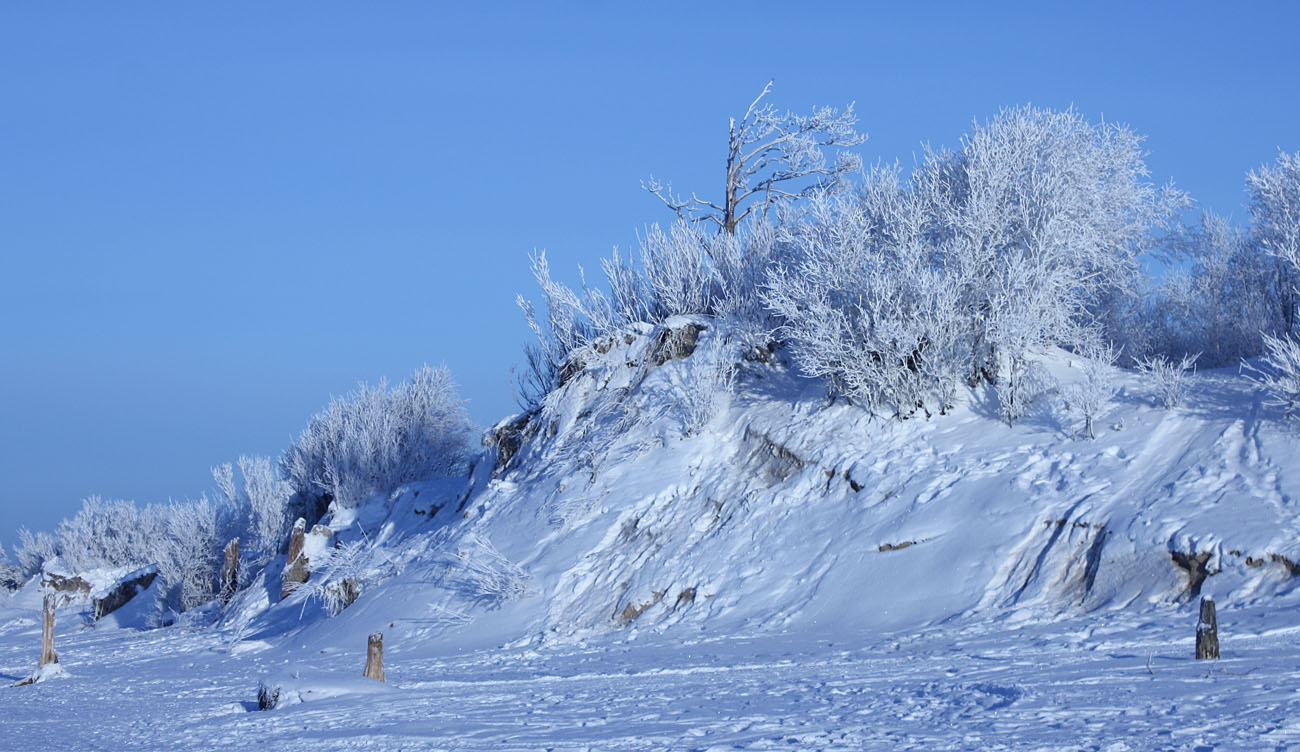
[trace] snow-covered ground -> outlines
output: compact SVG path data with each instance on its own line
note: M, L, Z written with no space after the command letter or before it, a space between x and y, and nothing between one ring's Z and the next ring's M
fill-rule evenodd
M1271 609L1222 610L1223 659L1193 661L1194 613L1187 607L1138 616L1121 612L1011 625L993 618L959 621L914 632L883 633L844 626L837 634L682 635L628 641L621 636L541 649L513 648L430 655L426 645L387 645L387 686L362 678L365 638L322 652L287 643L275 647L227 643L208 630L68 630L59 644L70 678L3 691L4 728L0 749L548 750L941 750L1030 749L1079 750L1282 750L1300 747L1300 629ZM8 621L0 632L0 675L10 681L31 671L39 629ZM265 712L255 710L258 680L275 676L305 701Z
M894 422L827 399L824 385L797 377L779 355L770 359L706 328L692 355L666 359L664 329L615 342L568 379L524 432L520 450L500 473L490 451L466 480L413 485L355 511L325 519L337 542L365 542L361 599L333 617L304 590L281 602L276 562L220 612L203 611L167 628L147 630L147 609L92 628L76 603L59 611L58 646L68 677L0 691L7 727L0 746L94 749L253 746L281 749L1285 749L1299 746L1300 572L1299 464L1295 430L1236 369L1197 374L1182 408L1156 408L1150 386L1128 373L1094 440L1079 438L1080 419L1050 390L1014 429L998 421L994 394L975 389L948 415ZM14 682L32 672L39 646L39 593L31 586L0 605L0 674ZM1204 594L1218 601L1223 658L1192 660L1197 601ZM387 685L361 678L367 633L385 633ZM731 398L702 402L720 377L717 360L742 363ZM1045 352L1041 364L1061 384L1079 377L1070 355ZM280 707L256 711L258 681L282 686Z

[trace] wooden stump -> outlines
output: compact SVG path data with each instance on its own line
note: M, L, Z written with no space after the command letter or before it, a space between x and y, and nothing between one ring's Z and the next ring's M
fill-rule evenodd
M54 647L55 605L55 594L47 593L43 599L42 646L38 667L53 663L58 663L58 657Z
M383 633L376 632L369 636L366 666L364 672L365 677L385 682L385 677L383 663Z
M1200 605L1200 615L1198 620L1196 636L1196 659L1218 659L1220 655L1217 627L1216 605L1212 598L1202 598Z
M293 592L297 587L307 581L309 574L305 561L302 555L305 542L306 531L305 527L306 523L305 519L297 518L290 539L288 554L282 579L282 587L281 598L283 599Z
M224 550L224 558L221 576L220 598L223 605L229 603L238 589L239 538L236 537L230 541Z

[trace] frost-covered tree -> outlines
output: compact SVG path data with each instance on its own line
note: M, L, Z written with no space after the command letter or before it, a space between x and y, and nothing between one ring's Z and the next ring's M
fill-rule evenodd
M1270 394L1270 404L1283 408L1285 418L1294 418L1300 414L1300 343L1291 337L1277 337L1265 335L1264 340L1266 349L1262 367L1247 366L1251 373L1251 378Z
M684 221L692 227L710 223L721 233L731 235L748 216L766 217L774 205L824 192L861 168L861 158L851 149L867 139L856 131L856 118L852 103L841 112L829 107L818 107L809 115L781 112L764 100L773 88L770 80L740 119L730 118L723 197L718 201L704 200L693 193L689 199L674 194L670 186L651 177L642 186L658 197ZM827 156L826 149L838 149L831 160Z
M1132 349L1133 356L1164 356L1176 360L1195 353L1215 367L1262 352L1262 334L1281 331L1283 320L1278 302L1284 294L1284 276L1279 274L1279 261L1262 253L1251 236L1231 226L1224 218L1205 212L1197 226L1178 228L1162 241L1162 252L1172 260L1175 267L1169 270L1162 283L1134 298L1137 304L1110 329L1118 339L1123 339Z
M1119 353L1113 346L1090 344L1081 348L1079 354L1082 377L1065 387L1064 393L1069 409L1078 413L1084 422L1083 434L1090 439L1095 439L1094 423L1103 413L1118 390L1118 373L1115 366Z
M851 196L820 196L811 202L804 223L790 236L792 265L776 267L770 272L765 289L766 304L784 321L781 331L790 344L793 357L807 375L828 378L836 390L868 407L904 418L928 403L944 410L967 359L967 322L956 320L958 291L939 264L940 258L928 232L929 218L924 205L901 183L898 168L888 167L869 171L862 188Z
M467 458L471 424L448 369L424 367L414 373L411 379L390 389L383 381L375 388L362 383L355 392L345 397L332 399L327 408L313 417L295 443L285 453L280 463L296 494L313 499L324 497L344 507L354 507L376 493L386 493L404 483L459 473Z
M1280 289L1278 302L1285 336L1290 336L1296 329L1297 318L1300 314L1300 268L1300 153L1290 154L1282 152L1273 166L1262 166L1246 175L1255 238L1264 252L1276 258L1279 264Z
M1057 112L1028 106L1006 110L987 123L979 124L955 152L930 152L912 179L919 196L928 203L936 239L943 247L942 264L962 285L962 305L973 327L974 377L996 377L999 360L1020 355L1001 351L1017 343L998 341L999 332L1010 331L1001 321L1007 289L1023 290L1036 309L1023 314L1059 324L1043 332L1044 341L1077 340L1078 325L1091 323L1111 291L1135 285L1138 255L1151 243L1153 229L1164 227L1187 198L1172 188L1157 189L1148 182L1140 138L1128 128L1108 123L1090 124L1074 111Z

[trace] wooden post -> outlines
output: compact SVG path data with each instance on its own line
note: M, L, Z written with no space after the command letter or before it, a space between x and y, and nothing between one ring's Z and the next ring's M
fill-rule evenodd
M376 632L369 636L366 666L364 672L365 677L385 682L385 677L383 663L383 633Z
M1196 639L1196 659L1218 659L1220 655L1217 627L1216 607L1213 598L1202 598L1200 605L1200 613L1197 626Z
M53 663L58 663L58 657L54 647L55 605L55 596L52 592L44 595L43 606L42 645L38 668Z
M305 543L305 519L298 517L292 530L284 572L282 578L282 585L281 600L289 596L298 586L307 581L308 573L302 554Z
M230 541L224 550L224 560L222 568L220 598L223 605L229 603L238 589L239 538L236 537Z

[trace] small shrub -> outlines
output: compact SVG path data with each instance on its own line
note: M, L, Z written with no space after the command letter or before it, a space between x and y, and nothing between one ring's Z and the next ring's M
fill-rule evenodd
M1195 373L1194 364L1200 354L1184 356L1180 361L1174 362L1161 355L1157 355L1135 361L1139 371L1149 378L1153 386L1158 404L1168 409L1178 407L1183 401L1186 395L1186 376Z
M1094 424L1118 390L1117 373L1114 365L1119 354L1113 346L1092 346L1083 347L1080 353L1083 377L1065 388L1064 393L1070 409L1079 413L1084 421L1084 434L1090 439L1095 439Z
M306 498L328 497L343 507L354 507L373 494L388 492L402 484L460 472L467 458L471 425L447 368L433 369L426 366L415 373L411 380L391 389L382 381L376 388L363 384L349 396L332 400L325 410L313 417L297 441L287 450L281 463L294 491Z

